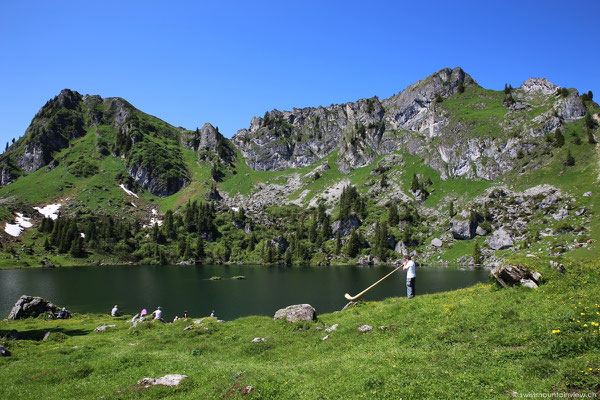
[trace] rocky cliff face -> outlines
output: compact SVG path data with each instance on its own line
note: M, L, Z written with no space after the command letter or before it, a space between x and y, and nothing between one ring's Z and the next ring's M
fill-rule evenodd
M531 153L541 146L549 146L542 140L538 139L584 116L587 112L576 90L571 89L566 96L558 93L560 88L543 78L531 78L511 93L512 102L506 100L501 110L494 110L493 120L486 121L487 115L482 114L482 120L487 126L500 127L499 132L487 132L475 122L457 116L452 107L445 104L446 100L470 88L477 88L483 101L466 104L475 112L491 108L494 104L490 100L499 92L488 93L460 68L442 70L408 87L398 94L383 100L371 98L341 105L267 112L263 118L254 117L249 128L241 130L231 139L247 160L249 166L257 170L280 170L307 166L338 150L338 168L345 173L370 163L378 156L402 149L421 158L440 173L444 179L452 177L493 180L518 165L519 155ZM533 115L533 108L544 108L548 111ZM504 103L498 98L496 106Z
M445 69L409 87L400 93L382 101L375 97L327 107L295 109L291 111L268 111L263 118L253 118L249 128L240 130L232 140L246 158L249 165L256 170L281 170L292 167L297 168L307 166L328 155L337 149L339 153L338 165L341 171L348 172L352 169L369 164L377 155L389 153L396 150L404 143L396 130L429 131L433 136L440 133L440 123L431 111L436 99L451 96L461 87L476 85L475 81L458 67L455 70Z

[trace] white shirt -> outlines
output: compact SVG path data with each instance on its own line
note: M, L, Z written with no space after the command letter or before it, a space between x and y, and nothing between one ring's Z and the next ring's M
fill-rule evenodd
M155 319L161 319L162 317L162 310L158 310L158 309L154 312L155 316Z
M409 260L407 264L402 268L407 271L407 275L406 276L407 279L414 278L416 277L415 268L415 264L413 260Z
M111 316L116 317L118 313L118 309L119 308L115 307L111 310Z

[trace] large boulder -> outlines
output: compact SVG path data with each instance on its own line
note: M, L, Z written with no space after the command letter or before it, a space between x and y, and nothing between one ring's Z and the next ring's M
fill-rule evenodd
M536 288L541 284L542 276L540 273L529 271L526 267L519 265L502 265L494 268L491 272L491 274L502 287L507 287L519 285L531 288Z
M299 305L294 305L286 307L287 308L277 310L274 316L274 320L281 319L285 317L288 322L303 321L311 321L316 320L317 314L315 309L311 305L307 304L301 304Z
M513 240L511 236L504 228L497 229L499 230L494 231L492 235L487 238L486 241L489 247L494 250L499 250L509 248L513 246L514 244Z
M477 227L476 223L472 222L468 220L453 220L451 223L452 229L451 227L451 232L454 238L460 240L470 240L475 236L475 232Z
M49 312L56 315L61 309L49 301L39 297L23 295L18 300L13 307L9 314L8 319L13 320L21 319L31 317L36 317L42 314Z
M337 220L333 222L332 227L332 237L336 237L339 232L340 237L349 236L351 232L360 227L361 223L359 219L353 215L343 220Z
M405 244L401 241L401 240L397 242L395 247L395 251L401 255L407 255L409 252Z

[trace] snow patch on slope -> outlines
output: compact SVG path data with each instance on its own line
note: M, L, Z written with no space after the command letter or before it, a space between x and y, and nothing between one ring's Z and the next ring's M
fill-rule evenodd
M61 207L61 204L50 204L43 207L34 207L35 211L36 210L46 218L50 218L55 221L58 217L58 212Z

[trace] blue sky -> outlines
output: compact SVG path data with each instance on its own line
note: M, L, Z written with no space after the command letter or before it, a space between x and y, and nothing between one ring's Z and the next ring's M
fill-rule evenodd
M267 110L341 103L375 95L384 98L400 91L408 85L442 68L460 66L484 87L498 89L509 83L515 87L531 76L546 77L556 84L594 93L600 100L600 82L598 49L600 5L599 1L422 1L406 3L398 1L231 1L209 2L104 1L100 2L34 1L21 2L0 0L0 144L22 135L38 109L65 88L106 97L117 96L125 98L138 108L175 125L193 129L208 121L229 138L239 129L248 127L252 116L262 116Z

